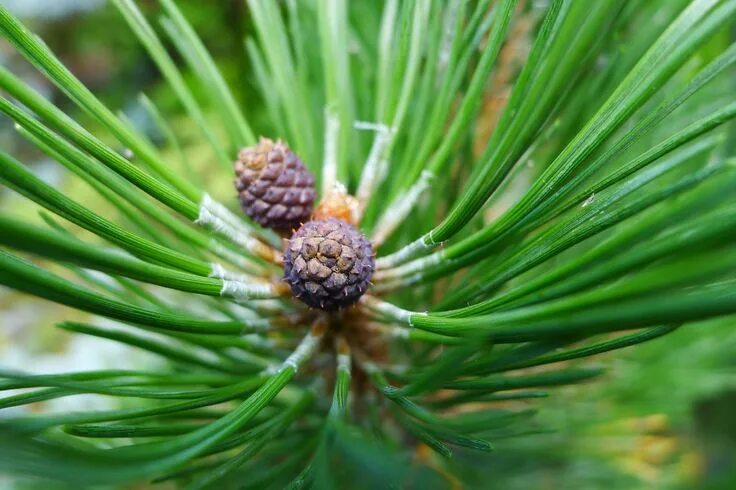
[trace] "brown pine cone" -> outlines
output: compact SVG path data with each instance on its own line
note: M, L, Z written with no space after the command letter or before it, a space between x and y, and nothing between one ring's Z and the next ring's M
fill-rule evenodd
M284 256L285 279L291 287L293 294L309 306L330 311L348 306L356 302L368 288L375 266L372 248L367 238L356 228L340 219L329 218L306 222L289 240Z
M256 146L245 148L240 151L234 165L236 177L235 184L243 211L256 222L265 227L280 230L291 230L297 228L310 217L315 197L314 178L294 152L284 143L279 140L275 142L267 138L261 138Z

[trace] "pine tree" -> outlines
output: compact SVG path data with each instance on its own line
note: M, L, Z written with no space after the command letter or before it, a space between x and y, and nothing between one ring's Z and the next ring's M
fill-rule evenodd
M0 32L7 41L82 111L84 127L4 67L0 69L0 110L15 123L18 133L96 192L116 210L105 214L44 182L10 154L0 151L0 182L39 206L39 220L30 220L4 208L0 217L0 284L90 314L90 324L59 319L59 329L112 340L165 357L167 368L35 374L1 371L1 390L28 390L0 398L0 410L83 393L120 398L119 409L9 415L0 419L0 470L85 486L171 480L188 488L372 488L455 484L465 477L451 455L480 453L471 460L481 467L491 460L494 439L536 436L530 406L551 387L590 381L601 373L588 357L652 340L696 321L736 314L734 119L735 0L549 1L547 6L521 0L246 1L253 28L245 46L264 115L239 101L206 48L173 0L159 0L160 29L130 0L112 0L209 148L208 187L200 185L184 154L175 159L87 89L44 43L0 5ZM233 165L242 149L257 145L259 136L286 142L316 179L316 214L301 229L320 229L318 236L262 228L239 210ZM178 149L178 128L143 94L140 101ZM309 276L284 275L284 252L289 272L319 256ZM341 273L357 275L348 293ZM313 250L299 239L319 238Z

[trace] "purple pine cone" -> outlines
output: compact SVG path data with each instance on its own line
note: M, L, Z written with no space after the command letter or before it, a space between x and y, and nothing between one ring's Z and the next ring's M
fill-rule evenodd
M274 142L266 138L261 138L258 145L242 149L239 154L234 166L236 176L235 183L243 211L256 222L265 227L278 230L293 230L308 220L311 214L315 197L314 178L297 156L281 141Z
M344 221L334 218L306 222L289 240L284 257L285 279L291 287L293 294L309 306L331 311L348 306L356 302L368 288L375 266L371 244L359 230Z

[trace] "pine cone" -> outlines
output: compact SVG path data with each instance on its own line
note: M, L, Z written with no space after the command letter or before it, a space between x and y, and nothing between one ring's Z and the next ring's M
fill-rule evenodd
M310 221L296 231L288 243L284 257L285 279L289 284L295 296L310 306L330 311L345 307L356 302L367 289L375 268L372 247L367 238L357 229L344 221L334 218Z
M315 197L314 178L297 156L286 144L280 141L275 142L262 137L256 146L245 148L240 151L234 165L236 177L235 184L243 211L251 218L262 226L278 230L293 230L309 219Z

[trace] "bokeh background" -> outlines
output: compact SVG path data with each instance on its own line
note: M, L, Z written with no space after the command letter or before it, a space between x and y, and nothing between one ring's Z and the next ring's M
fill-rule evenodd
M493 481L492 488L721 489L736 489L736 333L734 317L688 326L652 342L594 359L608 373L596 383L565 388L537 404L540 412L530 421L528 437L494 441L498 450L486 461L471 465L462 461L454 463L475 474L480 488ZM164 139L136 98L144 90L171 119L182 139L182 149L190 163L200 170L209 167L209 152L153 65L114 9L103 0L0 0L46 41L68 67L110 107L119 108L156 142ZM63 315L65 319L79 319L85 314L27 297L0 287L0 366L14 368L40 373L101 368L146 367L162 361L111 341L83 336L72 337L50 326ZM255 92L243 41L250 28L247 10L242 0L179 0L179 5L219 64L240 102L257 128L262 106ZM32 167L37 174L89 206L103 212L105 205L67 176L61 167L46 159L15 134L12 124L5 118L0 119L0 146ZM92 129L95 123L73 109L71 104L1 40L0 62ZM78 396L32 405L21 410L64 410L105 403L103 398ZM26 202L0 186L0 209L17 216L36 211ZM0 476L0 488L31 488L31 484ZM156 15L154 2L137 2L147 14Z

